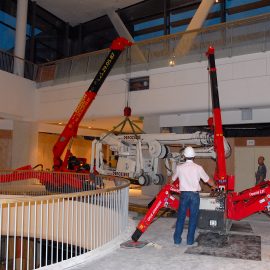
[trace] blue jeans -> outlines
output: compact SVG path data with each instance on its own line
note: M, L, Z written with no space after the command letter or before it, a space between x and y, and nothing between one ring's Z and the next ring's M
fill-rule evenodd
M174 243L176 244L180 244L182 240L181 236L184 228L184 226L186 215L187 209L190 209L189 225L188 227L187 244L191 246L194 242L194 237L198 219L199 211L200 200L199 193L197 192L191 192L187 191L185 192L181 192L180 197L180 204L178 209L176 226L174 234Z

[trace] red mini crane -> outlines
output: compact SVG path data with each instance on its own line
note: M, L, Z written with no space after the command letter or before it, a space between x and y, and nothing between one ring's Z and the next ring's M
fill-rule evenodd
M206 54L208 58L208 68L211 85L212 107L213 117L208 119L208 124L214 133L214 146L216 154L216 166L214 178L219 188L218 196L206 198L210 203L206 202L206 207L200 210L198 228L222 232L227 230L231 220L239 220L259 211L270 211L270 180L256 186L238 193L234 191L234 176L227 175L226 168L226 164L224 150L224 141L220 106L219 99L214 50L213 46L209 48ZM137 226L135 231L132 236L132 240L136 242L152 223L158 212L162 208L170 208L177 211L180 202L178 198L174 197L173 193L179 193L179 184L178 180L171 184L166 184L158 194L155 200L144 217Z
M106 78L122 52L127 46L131 46L133 44L122 37L117 37L112 43L109 53L88 89L85 93L71 117L59 137L53 148L53 169L57 172L74 172L81 168L80 163L85 163L87 159L81 158L77 158L72 155L70 150L73 138L76 137L80 122L89 108ZM53 190L61 189L66 186L72 189L80 190L84 189L84 182L80 179L71 175L66 176L66 180L60 184L56 175L38 174L36 177L40 179L41 183ZM17 169L14 173L6 175L0 175L0 182L10 182L18 180L21 180L33 177L33 170L32 166L28 165ZM69 143L69 145L65 155L64 160L60 159L65 150L65 149ZM73 168L68 168L69 162L73 164ZM25 173L19 173L22 171L28 171ZM83 170L79 171L83 173Z

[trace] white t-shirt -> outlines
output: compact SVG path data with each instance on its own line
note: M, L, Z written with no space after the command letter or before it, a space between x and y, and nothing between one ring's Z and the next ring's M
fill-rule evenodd
M180 186L180 191L200 191L201 189L200 185L199 183L201 178L204 182L208 182L209 178L209 177L202 167L191 160L187 160L186 162L182 164L177 166L176 171L172 177L172 180L175 181L178 177L180 182L179 188Z

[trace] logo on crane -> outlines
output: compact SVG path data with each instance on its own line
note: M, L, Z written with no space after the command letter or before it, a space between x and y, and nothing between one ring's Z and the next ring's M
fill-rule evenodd
M101 70L99 76L98 81L102 80L103 77L106 72L106 71L110 65L115 56L114 52L112 51L109 56L107 60Z

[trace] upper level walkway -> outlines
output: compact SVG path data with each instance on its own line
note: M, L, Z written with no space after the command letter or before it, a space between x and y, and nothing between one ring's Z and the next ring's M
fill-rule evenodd
M113 69L111 75L130 73L144 71L176 65L205 61L205 53L210 45L215 47L217 58L229 57L266 51L270 49L270 14L265 14L227 23L223 23L208 27L190 31L181 32L176 34L145 40L137 43L121 55ZM93 78L108 53L108 49L95 52L92 52L44 64L39 67L36 80L38 83L39 87L87 80Z
M198 62L205 60L205 52L210 44L216 48L216 57L221 58L266 51L270 49L270 13L262 15L256 16L236 21L224 23L191 31L182 32L157 38L149 39L136 43L127 53L123 53L111 73L111 75L148 70L163 67L170 65L179 65L187 63ZM28 61L15 57L8 53L0 51L0 69L11 73L15 73L19 65L23 65L24 73L25 78L38 82L38 87L88 80L94 77L96 73L108 52L108 49L87 53L47 63L40 65L36 65Z

